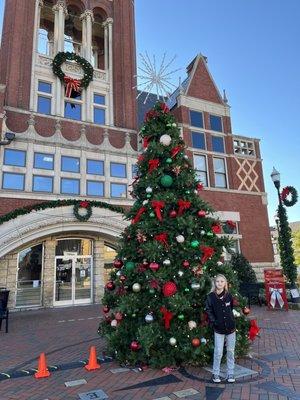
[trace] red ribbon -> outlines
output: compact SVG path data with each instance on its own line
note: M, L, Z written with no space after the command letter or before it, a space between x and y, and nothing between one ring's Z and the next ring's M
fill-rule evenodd
M70 98L73 91L78 92L80 92L81 80L79 80L66 76L65 75L64 80L66 87L66 97Z
M177 146L172 149L171 150L171 157L173 158L182 150L182 146Z
M140 154L138 157L138 162L141 163L144 159L144 155Z
M235 229L236 225L232 220L227 220L226 223L229 227L231 229Z
M151 173L154 169L158 168L159 164L159 159L152 159L151 161L150 159L148 163L149 167L149 173Z
M153 118L157 117L159 114L158 112L154 110L151 110L147 112L145 116L145 120L146 122Z
M161 111L162 109L163 113L168 113L170 111L168 106L164 103L161 103L160 107L161 105Z
M151 203L152 207L153 207L156 214L158 220L161 221L163 220L161 213L161 208L162 210L165 206L165 202L163 201L157 201L153 200Z
M185 210L189 209L191 205L191 202L189 201L185 201L180 199L178 202L179 209L178 210L178 216L181 216Z
M154 239L160 242L165 246L167 247L169 246L167 242L168 234L166 233L162 233L157 235L156 236L155 234Z
M211 230L212 228L212 230L215 234L219 234L223 231L222 230L221 226L217 223L215 223L214 225L213 223Z
M146 148L147 148L149 144L150 138L146 137L143 139L143 147Z
M200 181L197 185L197 191L199 191L203 190L204 186Z
M290 192L288 188L287 187L283 188L283 189L281 193L281 199L284 200L285 200L287 196L288 196Z
M146 208L145 207L141 207L132 221L132 225L133 224L137 223L140 219L142 215L146 210Z
M88 208L89 204L89 202L87 201L81 201L79 204L80 207L84 208Z
M202 253L201 263L204 264L208 259L212 257L215 252L215 251L212 247L206 246L200 246Z
M257 321L255 320L250 320L249 337L249 339L253 341L258 334L260 330L260 329L257 324Z
M160 310L163 315L163 318L162 318L164 321L165 329L169 330L170 328L170 323L174 316L172 312L168 311L165 307L161 307Z

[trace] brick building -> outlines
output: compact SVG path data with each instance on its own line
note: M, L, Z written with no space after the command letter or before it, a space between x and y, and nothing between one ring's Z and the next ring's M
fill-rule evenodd
M10 307L55 306L99 302L112 260L117 237L126 225L119 213L107 208L93 207L93 214L87 222L75 218L72 205L53 205L55 201L65 199L100 200L111 205L131 206L133 200L129 194L138 152L138 119L145 105L136 103L135 77L136 71L134 1L128 0L6 0L0 59L0 123L2 138L0 149L0 217L0 286L10 289ZM259 268L273 265L273 255L269 232L266 195L264 188L259 140L231 134L230 107L220 94L209 72L205 57L198 55L187 68L188 77L168 101L177 118L199 177L205 186L202 196L212 204L221 220L232 220L236 223L233 235L236 250L242 251L259 273ZM64 84L52 71L52 59L61 51L75 52L94 66L93 79L79 97L67 97ZM67 61L61 66L66 75L81 80L83 71L77 62ZM24 207L52 200L52 206L18 216L9 213L21 214Z

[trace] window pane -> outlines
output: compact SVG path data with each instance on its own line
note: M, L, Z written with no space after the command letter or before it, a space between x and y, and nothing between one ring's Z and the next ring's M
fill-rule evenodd
M22 174L7 173L3 173L3 181L2 185L3 189L7 189L24 190L24 186L25 176Z
M65 239L61 240L58 240L57 242L55 254L57 256L62 255L66 255L69 253L75 253L78 255L82 255L86 256L88 255L92 255L92 241L88 239Z
M138 166L135 164L133 164L132 167L132 177L133 177L137 176L139 171L138 170Z
M105 123L105 110L103 109L94 107L94 121L97 125L98 124L104 125Z
M47 97L39 96L38 97L38 107L37 109L38 113L47 114L47 115L51 114L51 99Z
M200 181L202 182L204 186L208 186L207 177L207 173L205 172L196 171L196 174L199 180Z
M200 132L192 132L192 146L195 148L205 149L205 142L204 133Z
M62 178L61 181L61 193L66 194L79 194L79 180L75 179Z
M197 155L195 155L194 158L194 166L196 170L205 171L207 170L206 165L206 161L205 156Z
M97 94L94 94L94 103L97 104L105 105L105 96Z
M216 152L219 152L224 153L224 141L223 137L212 136L212 150Z
M80 172L80 162L79 158L64 156L62 156L61 159L61 170L67 172Z
M119 197L126 198L127 189L127 185L123 184L111 183L111 197Z
M76 120L81 120L81 105L79 104L71 103L66 101L65 104L65 117L68 118Z
M104 196L104 183L102 182L91 181L87 181L87 195L96 196Z
M210 126L211 130L222 132L223 131L222 124L222 118L220 116L210 115Z
M38 84L38 91L46 93L51 93L52 89L52 85L50 83L39 81Z
M225 174L221 174L217 173L215 175L215 185L216 187L225 188L227 187L226 181L226 177Z
M39 153L35 153L34 156L34 168L38 168L42 169L53 170L54 166L54 156L51 154Z
M5 165L20 166L22 167L25 166L26 159L26 155L25 151L6 149L5 148L4 159L4 163Z
M112 163L111 161L110 166L110 170L111 176L115 177L126 178L126 165L124 164L116 163Z
M225 173L225 163L224 159L220 158L214 158L213 161L214 166L214 170L217 174L218 172L221 173Z
M33 176L33 191L46 192L52 192L53 190L53 179L52 177L40 176Z
M104 163L103 161L95 160L87 160L87 173L89 174L100 175L104 175Z
M190 122L191 126L202 128L204 127L203 124L203 116L201 112L194 111L190 110Z

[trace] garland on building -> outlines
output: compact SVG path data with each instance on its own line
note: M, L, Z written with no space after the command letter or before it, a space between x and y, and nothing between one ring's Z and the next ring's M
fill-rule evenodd
M83 203L88 203L88 207L85 207L92 212L92 207L96 207L101 208L108 209L112 211L124 214L125 211L122 207L109 204L104 202L98 201L91 201L85 202L74 199L69 199L67 200L61 200L49 201L27 206L20 208L14 210L4 215L0 216L0 225L11 220L16 218L19 216L28 214L33 211L44 210L50 208L54 208L73 205L75 209L75 206L83 207L79 205ZM90 219L90 214L87 219L88 211L84 217L81 215L80 217L82 221ZM77 219L79 219L76 215L74 209L73 212Z
M73 210L74 216L80 221L85 222L83 221L88 221L92 214L92 208L90 202L86 201L82 201L80 202L75 204Z
M58 52L54 59L52 66L53 72L62 82L66 87L66 97L77 97L80 93L83 88L87 88L93 79L94 70L91 64L86 60L78 55L74 53L68 52ZM81 66L84 72L84 77L81 79L75 79L65 75L61 67L67 60L74 61Z
M290 207L296 204L298 199L298 194L296 189L292 186L287 186L282 190L281 195L281 197L282 201L286 207ZM288 200L287 196L291 195L291 200Z

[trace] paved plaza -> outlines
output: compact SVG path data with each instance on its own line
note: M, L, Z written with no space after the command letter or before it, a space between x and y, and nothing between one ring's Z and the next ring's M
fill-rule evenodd
M235 384L226 384L216 385L211 383L209 372L202 368L183 368L166 373L160 370L149 369L142 372L134 369L122 368L105 354L105 343L97 334L97 329L102 313L99 305L90 306L18 312L11 313L9 334L5 334L2 327L0 334L0 400L71 400L75 399L150 400L173 400L183 398L189 400L201 399L214 400L267 400L300 399L300 311L267 311L265 307L253 307L252 316L256 316L262 329L260 337L254 343L251 349L251 357L237 360L240 367L237 371L241 376ZM91 345L95 345L102 369L89 373L83 368ZM33 375L37 367L38 355L45 351L51 376L37 381Z

